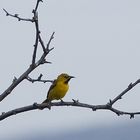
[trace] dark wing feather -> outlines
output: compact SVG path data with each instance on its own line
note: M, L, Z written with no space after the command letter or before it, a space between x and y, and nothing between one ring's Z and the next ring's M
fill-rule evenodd
M56 79L55 79L49 89L47 94L47 98L48 98L50 91L55 87L57 82Z

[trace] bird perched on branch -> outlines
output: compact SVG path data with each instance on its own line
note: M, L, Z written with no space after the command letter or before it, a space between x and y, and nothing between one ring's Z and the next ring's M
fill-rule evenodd
M48 103L52 101L53 100L62 100L62 99L66 94L69 88L69 84L68 84L71 78L76 78L73 76L71 76L65 73L63 73L59 75L56 80L53 81L52 85L51 85L47 95L47 99L42 102L43 103Z

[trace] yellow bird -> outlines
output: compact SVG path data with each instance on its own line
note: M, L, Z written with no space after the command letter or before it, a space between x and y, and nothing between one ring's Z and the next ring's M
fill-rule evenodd
M53 81L52 85L51 85L47 95L47 99L41 103L48 103L52 101L53 100L62 100L62 99L66 94L69 88L68 82L69 82L71 78L76 78L73 76L71 76L65 73L63 73L59 75L56 80Z

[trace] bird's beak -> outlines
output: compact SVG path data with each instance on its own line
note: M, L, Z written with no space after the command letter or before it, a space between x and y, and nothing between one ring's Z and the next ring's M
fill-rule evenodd
M66 81L67 84L69 82L71 78L76 78L73 76L69 76L69 77Z
M69 76L70 80L72 78L76 78L73 76Z

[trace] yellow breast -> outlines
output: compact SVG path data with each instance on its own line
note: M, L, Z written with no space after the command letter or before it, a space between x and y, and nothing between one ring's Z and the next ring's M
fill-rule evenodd
M56 86L51 90L48 96L48 99L51 100L58 100L63 98L66 94L69 88L69 85L64 83L65 82L57 82Z

